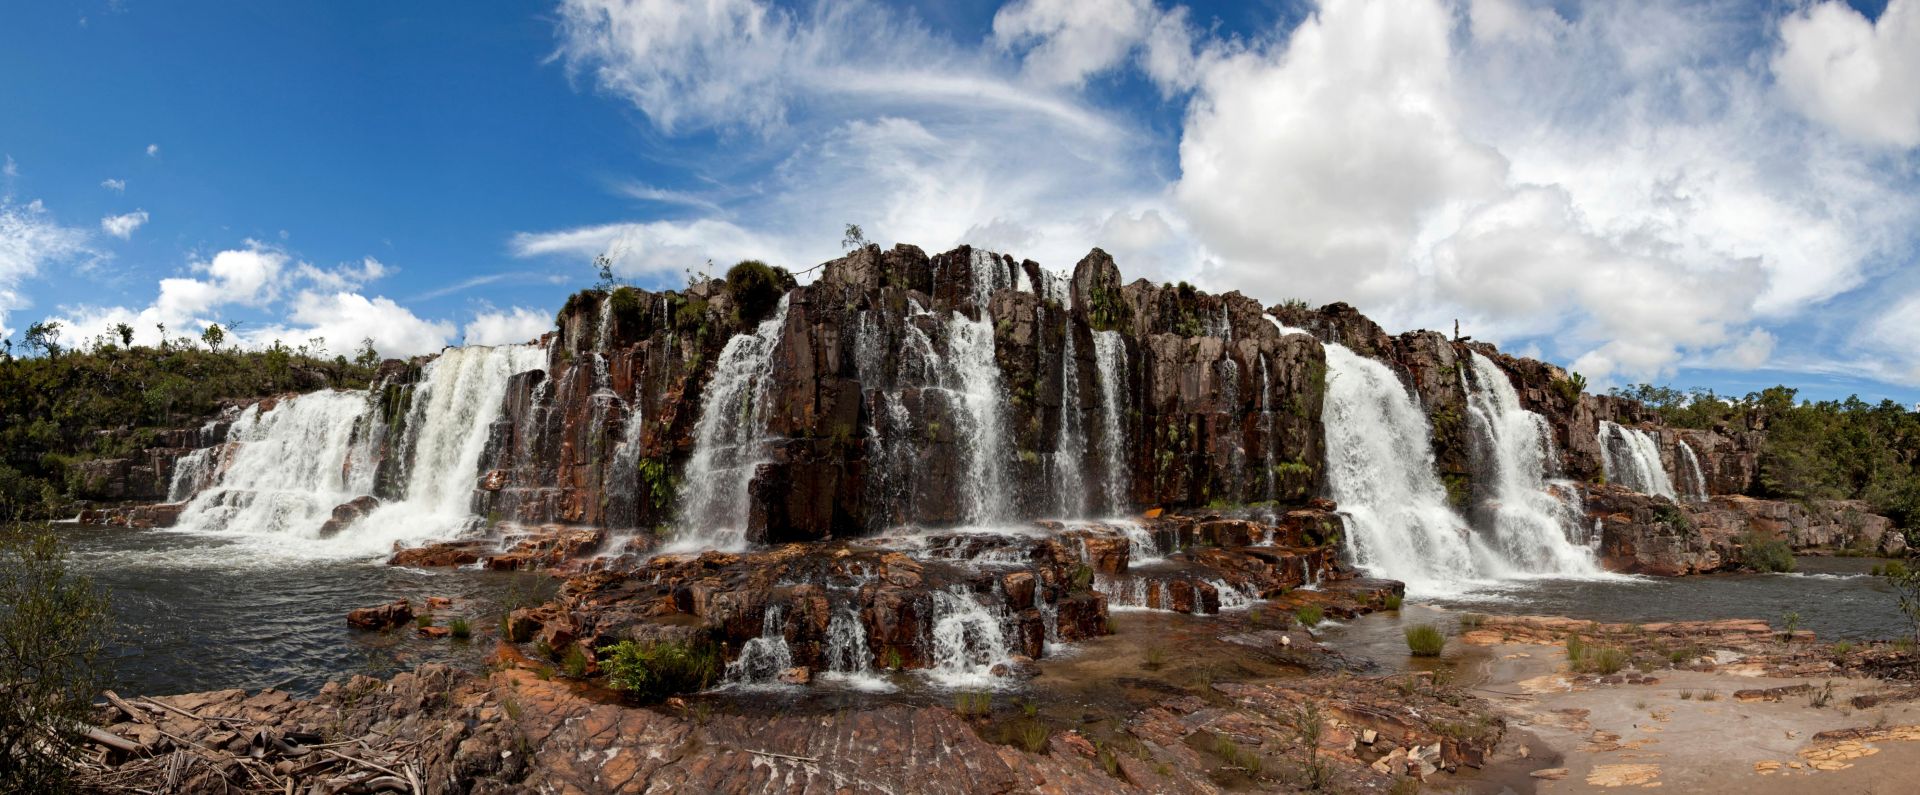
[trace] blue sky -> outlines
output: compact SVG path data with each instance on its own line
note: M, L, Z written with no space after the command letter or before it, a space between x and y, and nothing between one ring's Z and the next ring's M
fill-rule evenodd
M1113 252L1127 274L1278 300L1350 301L1396 330L1451 326L1588 373L1597 383L1660 382L1740 393L1784 381L1812 395L1920 400L1920 3L1534 2L1523 0L1342 0L1174 5L1143 0L821 5L734 1L541 4L201 3L190 7L126 1L12 5L0 17L0 256L0 330L57 317L80 337L122 321L195 333L207 322L235 322L248 345L321 336L337 352L372 336L388 354L533 337L568 293L591 282L591 256L611 252L625 277L645 286L675 285L686 268L754 256L800 269L837 254L840 224L858 221L877 242L909 241L935 251L969 241L1066 269L1094 244Z

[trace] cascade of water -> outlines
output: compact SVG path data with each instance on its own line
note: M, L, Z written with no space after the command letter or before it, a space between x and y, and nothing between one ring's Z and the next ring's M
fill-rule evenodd
M636 399L629 414L603 487L603 492L607 497L607 522L610 527L631 528L638 524L638 492L640 488L639 467L644 419L641 406Z
M780 342L788 311L788 298L783 296L774 315L761 323L752 334L738 334L728 341L715 365L714 372L704 393L694 435L694 447L683 477L679 508L682 536L669 547L674 550L721 549L736 550L744 547L750 482L767 455L766 433L773 353Z
M829 672L850 675L870 672L872 657L868 645L866 629L860 618L858 607L850 600L832 615L828 629L828 645L826 651Z
M502 410L508 380L515 374L546 367L546 350L532 345L450 347L425 367L422 382L416 387L405 433L412 460L403 500L383 505L353 527L357 542L373 553L389 549L394 542L414 542L453 535L469 528L480 459Z
M196 461L177 473L170 490L192 496L175 526L182 530L313 539L333 508L360 495L348 491L348 467L354 422L369 406L366 392L322 391L280 400L268 411L258 403L245 409L229 430L226 466L221 473L206 473L219 447L196 452Z
M1603 469L1609 481L1644 494L1678 499L1671 481L1662 464L1657 443L1645 432L1604 420L1600 422L1599 442L1603 450Z
M1265 354L1257 354L1259 378L1259 416L1258 429L1261 441L1262 463L1265 486L1262 499L1273 501L1279 500L1276 469L1277 464L1275 450L1277 445L1274 436L1274 414L1271 407L1269 370Z
M1471 354L1471 365L1464 374L1469 420L1483 457L1491 493L1481 506L1492 518L1492 545L1505 564L1525 574L1597 574L1600 570L1592 552L1584 543L1584 517L1548 490L1547 479L1556 460L1550 427L1544 417L1523 408L1507 374L1478 352Z
M1221 496L1236 502L1244 502L1244 480L1246 456L1244 436L1237 424L1230 428L1227 441L1230 446L1228 453L1226 490ZM1228 417L1238 417L1240 413L1240 374L1238 362L1229 354L1220 361L1221 392Z
M794 667L792 652L784 633L785 607L776 605L766 608L761 635L744 643L737 658L727 665L724 682L734 685L776 684L782 672Z
M1381 363L1360 356L1338 344L1326 344L1325 349L1329 371L1323 409L1329 495L1339 503L1348 531L1344 534L1354 562L1379 576L1402 580L1415 595L1454 591L1477 571L1464 521L1447 506L1445 490L1434 472L1434 458L1426 416L1394 373Z
M1010 268L993 253L979 249L973 249L970 258L970 280L975 306L981 319L987 319L992 296L1000 289L1020 289L1019 268Z
M1056 507L1061 517L1079 517L1086 513L1087 491L1083 469L1087 444L1083 426L1084 416L1081 410L1077 354L1073 325L1070 317L1066 322L1060 369L1061 394L1060 421L1054 451L1051 458L1057 500Z
M1256 601L1254 597L1240 590L1231 584L1219 579L1210 579L1206 581L1215 588L1220 612L1243 610L1250 609Z
M1283 324L1279 319L1271 315L1264 314L1261 316L1277 329L1283 336L1294 335L1296 334L1301 335L1312 336L1309 332Z
M1683 439L1676 439L1679 463L1689 489L1686 498L1694 502L1706 502L1710 497L1703 470L1693 448Z
M1127 537L1129 544L1129 567L1145 566L1164 561L1164 554L1160 549L1153 535L1139 522L1126 519L1110 519L1105 522Z
M1120 332L1109 330L1094 332L1097 375L1101 392L1103 480L1104 508L1109 515L1123 514L1128 508L1127 492L1130 475L1124 451L1126 443L1124 422L1127 403L1124 398L1128 376L1125 344Z
M221 448L217 445L193 450L176 460L174 471L169 484L168 501L174 503L186 501L212 483L218 475L218 460Z
M956 586L948 590L933 592L934 606L930 632L932 668L927 673L939 684L949 687L993 687L997 680L990 674L993 666L1007 661L1010 654L1001 622L964 588Z
M972 320L956 311L948 324L947 388L959 398L958 437L963 439L967 448L966 479L963 490L966 521L970 524L987 524L1005 515L1007 506L1005 474L1007 451L1002 411L1005 400L995 357L995 341L991 319Z

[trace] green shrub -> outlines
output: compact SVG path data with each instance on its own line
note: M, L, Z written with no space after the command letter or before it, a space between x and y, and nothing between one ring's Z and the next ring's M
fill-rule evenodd
M1743 564L1750 568L1762 572L1791 572L1796 568L1791 549L1784 539L1774 535L1757 532L1749 532L1741 537L1740 543Z
M1384 609L1388 611L1398 611L1402 608L1404 599L1401 595L1391 594L1384 599Z
M1303 625L1310 628L1316 626L1326 618L1323 606L1310 604L1298 608L1295 612L1296 619Z
M986 716L992 713L992 694L988 692L962 692L955 695L955 711L963 716Z
M1445 647L1445 636L1438 628L1430 624L1420 624L1404 628L1405 639L1412 655L1419 657L1439 657Z
M600 666L609 686L642 703L655 702L676 694L702 690L712 685L724 667L719 650L711 643L662 641L643 643L630 640L599 649L602 659Z
M1464 613L1459 616L1459 624L1462 629L1476 629L1484 625L1487 617L1485 615L1476 613Z
M726 289L736 300L740 313L739 319L743 324L756 323L773 309L783 294L794 286L793 276L783 269L769 266L757 260L742 260L729 269L726 275Z
M66 553L57 535L45 526L0 528L0 694L0 788L4 792L56 792L69 789L74 769L69 763L81 757L71 727L90 722L91 702L106 681L100 658L109 632L108 601L87 578L71 574L66 567Z
M463 618L453 618L448 622L448 626L451 636L456 639L465 640L471 638L471 627L468 621Z
M1566 637L1565 644L1567 657L1570 662L1574 662L1583 658L1587 647L1583 638L1577 634L1573 634Z

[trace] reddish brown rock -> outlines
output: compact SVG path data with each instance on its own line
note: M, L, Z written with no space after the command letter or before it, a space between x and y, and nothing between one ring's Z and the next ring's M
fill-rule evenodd
M366 630L384 630L404 625L412 620L414 615L411 605L408 600L402 599L391 603L374 607L356 609L347 613L347 621L350 626Z

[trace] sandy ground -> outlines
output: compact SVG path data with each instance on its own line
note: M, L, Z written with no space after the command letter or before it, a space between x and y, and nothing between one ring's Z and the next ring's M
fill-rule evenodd
M1821 688L1828 680L1782 679L1746 674L1736 662L1712 672L1660 671L1654 684L1573 686L1565 676L1564 649L1551 645L1501 644L1486 647L1485 674L1475 693L1499 705L1509 720L1510 737L1471 791L1491 792L1536 790L1545 793L1611 792L1654 788L1691 793L1920 793L1920 703L1900 703L1859 711L1847 705L1852 696L1886 690L1878 681L1835 679L1831 706L1814 708L1805 694L1783 696L1778 701L1741 701L1734 692L1807 684ZM1871 734L1851 742L1815 742L1819 731L1862 728Z

